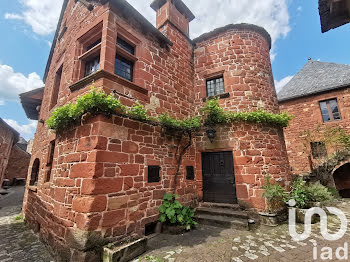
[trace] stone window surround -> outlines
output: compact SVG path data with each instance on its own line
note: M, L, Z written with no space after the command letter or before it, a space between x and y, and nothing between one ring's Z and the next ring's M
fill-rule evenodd
M201 96L201 98L203 102L206 102L208 100L217 98L222 99L229 98L231 93L227 92L227 87L226 82L227 84L228 73L226 70L218 69L212 69L214 70L206 71L203 75L199 76L203 79L204 79L204 85L200 86L200 88L204 91L201 93L206 94ZM224 82L225 93L214 96L209 96L211 97L206 96L207 92L207 80L209 80L214 78L218 78L223 76Z
M75 66L73 74L73 82L69 87L72 92L84 88L86 83L92 83L98 79L105 76L109 79L120 83L127 87L144 94L148 95L148 90L144 88L138 77L139 72L138 59L141 55L142 51L140 47L142 42L134 35L119 24L116 24L117 32L110 32L107 27L111 22L107 13L84 30L77 38L77 46L76 50L78 63ZM131 82L114 74L115 68L115 56L117 53L134 62L133 82ZM101 43L90 50L88 52L82 53L83 47L82 49L81 41L84 37L86 35L93 30L97 31L98 26L102 32ZM81 60L85 59L94 53L100 52L100 66L98 71L88 76L83 77L84 71L84 67ZM124 50L117 45L117 37L120 37L135 47L135 54L133 55ZM106 39L111 37L115 38L114 46L108 45L106 47ZM112 62L111 58L108 59L107 49L113 50L115 54Z

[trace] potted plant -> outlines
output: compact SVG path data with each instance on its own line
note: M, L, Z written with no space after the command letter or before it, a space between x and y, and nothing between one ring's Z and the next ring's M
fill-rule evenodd
M192 228L197 225L197 222L193 219L194 215L194 211L191 207L184 206L177 200L179 196L170 194L171 193L166 193L163 198L163 204L159 208L160 216L159 220L162 224L162 231L167 233L174 234L180 234L190 230Z
M277 226L283 222L287 219L285 202L287 198L287 194L286 189L276 183L271 183L271 176L268 174L265 178L265 182L263 186L264 191L263 196L267 202L267 208L266 212L260 212L261 219L262 224L269 226Z
M292 189L290 198L295 200L296 206L295 205L296 211L296 219L298 223L305 223L305 215L308 209L314 207L318 207L323 208L324 204L333 200L334 200L334 196L332 194L328 189L328 188L322 185L318 182L311 185L307 185L306 181L304 181L303 177L299 177L292 183ZM314 215L311 220L311 223L316 223L320 221L320 217L318 215Z

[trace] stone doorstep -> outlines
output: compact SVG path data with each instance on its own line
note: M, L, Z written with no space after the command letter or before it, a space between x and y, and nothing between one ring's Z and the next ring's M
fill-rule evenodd
M195 218L198 222L202 224L220 227L229 228L233 227L239 229L249 230L248 221L248 215L245 211L241 210L238 205L225 204L209 203L201 203L199 207L195 210Z

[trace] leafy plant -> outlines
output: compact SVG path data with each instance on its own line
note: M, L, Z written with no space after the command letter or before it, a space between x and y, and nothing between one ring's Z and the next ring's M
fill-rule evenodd
M137 120L144 121L148 120L149 118L147 111L143 105L138 102L136 102L128 112L128 116Z
M298 177L293 183L292 185L291 198L295 200L296 202L296 206L300 208L305 208L309 200L309 196L308 191L306 185L306 181L304 181L302 177Z
M263 196L267 201L268 206L268 210L273 213L278 211L282 209L285 204L284 203L287 199L287 195L288 195L285 189L281 186L275 183L273 185L271 182L271 177L272 176L269 175L265 176L265 182L263 186L264 192L263 191Z
M169 223L169 224L185 226L186 230L190 230L193 227L197 225L197 221L196 223L193 218L194 216L194 211L191 207L184 206L177 200L178 196L177 195L173 195L169 193L166 193L163 198L163 203L159 208L160 216L159 221L165 223Z

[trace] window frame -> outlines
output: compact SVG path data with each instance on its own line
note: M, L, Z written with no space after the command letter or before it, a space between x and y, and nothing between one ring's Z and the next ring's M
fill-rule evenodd
M93 57L85 61L84 72L84 77L86 77L98 71L100 67L100 55ZM93 65L89 71L88 73L87 68L90 63L93 63ZM97 63L95 62L98 61Z
M59 96L59 92L62 84L63 68L63 63L56 72L54 82L53 88L51 96L50 106L50 110L56 106L58 101Z
M217 75L217 76L206 79L206 97L212 97L219 96L225 94L226 90L225 86L225 82L224 75ZM209 92L208 83L211 81L215 81L214 85L214 94L209 94ZM218 84L221 84L216 82L221 79L222 79L222 87L223 89L221 93L217 91L218 89Z
M46 175L45 182L50 182L51 180L51 175L53 164L55 151L56 145L56 140L51 140L48 149L48 154L47 161L46 165L49 167Z
M125 39L128 39L122 36L123 35L118 34L116 40L116 50L114 74L130 82L134 82L135 66L136 61L138 60L135 55L137 51L137 46L131 41ZM130 76L129 78L125 76L126 75L121 73L121 71L125 73L123 69L127 69L130 70ZM118 63L120 66L122 63L126 64L130 67L120 67L122 68L117 67Z
M326 158L328 155L327 148L325 142L319 141L311 141L310 144L311 152L313 159L319 159Z
M324 123L331 122L341 121L342 119L342 118L339 106L338 99L336 98L332 98L330 99L319 101L319 105L322 119ZM335 119L332 111L331 104L332 101L335 101L339 115L339 119ZM329 120L325 120L324 114L322 108L323 110L322 104L325 103L326 103L327 113L328 111Z
M191 181L195 180L195 170L194 166L186 166L186 180L191 180Z
M161 177L160 175L161 167L156 165L149 165L147 168L148 173L147 174L147 183L157 183L161 182ZM150 169L157 169L158 173L158 177L155 179L152 177L150 177L151 173L152 170ZM149 179L152 178L152 180Z

